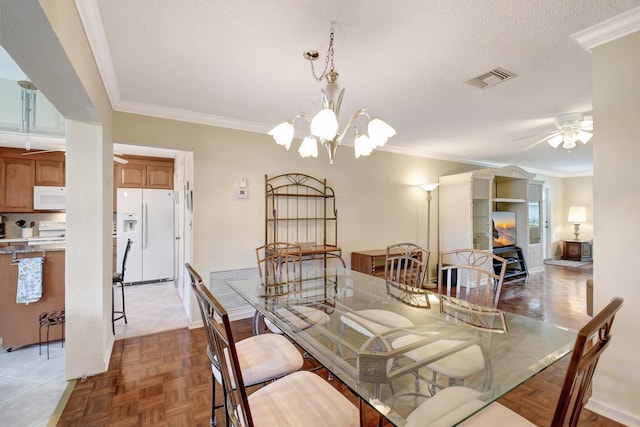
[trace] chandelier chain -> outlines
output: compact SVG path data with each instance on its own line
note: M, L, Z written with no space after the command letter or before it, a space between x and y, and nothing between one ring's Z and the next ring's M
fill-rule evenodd
M330 34L330 38L329 45L325 59L325 65L322 74L318 77L315 70L314 65L314 61L310 60L312 72L313 77L319 82L328 75L327 70L331 73L335 72L334 57L334 30L331 26Z

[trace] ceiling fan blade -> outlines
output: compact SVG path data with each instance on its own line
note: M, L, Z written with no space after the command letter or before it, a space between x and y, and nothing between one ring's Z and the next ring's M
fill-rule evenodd
M552 130L543 132L541 132L523 137L511 140L514 141L518 141L527 139L535 137L542 135L549 135L558 132L557 128L556 130Z
M538 145L551 139L555 136L561 134L561 132L559 131L555 131L550 134L540 139L534 143L524 148L523 151L526 151L531 149Z
M64 149L52 149L48 150L32 151L28 151L24 153L21 153L21 155L30 155L47 153L54 152L63 152L66 150Z
M23 155L32 155L48 153L53 152L63 152L67 150L63 149L52 149L51 150L29 151L24 153L20 153ZM127 164L128 160L115 156L113 156L113 161L114 161L121 164Z

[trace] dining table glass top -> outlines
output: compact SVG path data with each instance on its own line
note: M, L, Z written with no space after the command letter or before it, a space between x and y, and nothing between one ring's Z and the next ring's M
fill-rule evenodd
M403 426L409 414L432 393L451 385L463 385L479 392L480 405L466 405L469 409L456 411L456 423L463 420L555 362L571 351L577 332L554 324L498 310L475 307L431 293L425 294L423 304L407 304L388 292L385 279L345 269L306 270L300 282L280 287L264 287L259 279L231 281L227 284L253 306L266 320L279 329L343 382L364 401L376 409L393 425ZM438 375L433 386L433 366L458 360L455 354L472 348L482 355L480 361L484 367L463 381L450 382L446 376ZM260 316L255 316L254 331L259 329Z

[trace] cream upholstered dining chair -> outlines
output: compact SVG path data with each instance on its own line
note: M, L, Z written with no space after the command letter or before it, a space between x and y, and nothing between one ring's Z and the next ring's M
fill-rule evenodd
M242 374L242 382L246 387L265 383L298 370L303 366L303 358L297 348L283 336L274 334L247 337L235 344L237 360ZM207 327L209 319L213 314L213 310L204 294L205 287L200 276L190 264L186 262L185 266L190 276L192 288L197 298L201 315L208 341L207 352L211 361L212 375L212 404L211 425L216 426L215 410L223 405L215 405L215 389L216 382L222 385L225 404L229 390L236 387L235 381L225 382L221 369L220 360L217 356L214 340L211 329Z
M227 422L234 427L268 426L291 427L337 426L354 427L361 425L358 408L336 389L319 376L308 371L298 371L285 376L259 389L248 396L245 387L246 370L242 365L242 355L239 342L235 344L228 314L206 287L200 283L194 288L202 304L207 335L212 337L211 349L208 353L212 363L219 363L223 379L223 384L235 384L235 387L227 387L226 398L226 412ZM266 334L254 338L269 336L285 338L275 334Z
M430 309L429 293L423 286L428 266L429 252L421 247L412 243L401 243L388 246L385 259L385 271L384 275L387 285L387 293L394 298L408 305L420 308ZM412 321L402 315L388 310L378 309L367 309L344 314L340 317L343 326L349 327L368 337L383 334L391 329L409 327L413 325Z
M616 314L623 304L623 298L615 297L603 309L578 332L562 387L550 426L555 427L569 426L574 427L578 425L580 414L590 397L592 380L599 358L610 343L612 326ZM451 387L443 390L423 403L408 416L406 427L415 427L427 425L451 425L457 418L448 418L457 410L471 412L484 406L484 402L479 400L480 392L464 387ZM535 427L535 424L495 401L459 425L466 427L477 427L506 425L514 427Z
M302 277L302 253L300 245L284 242L272 242L256 248L256 254L261 287L265 297L276 297L295 293L301 289ZM329 315L324 311L308 305L296 305L287 309L281 308L276 310L279 315L295 329L301 330L306 329L313 325L326 324L330 319ZM262 323L270 332L282 334L281 330L256 310L253 321L253 330L256 335L263 332Z
M441 252L438 265L438 293L448 299L455 297L456 302L471 311L474 307L496 309L499 301L506 267L506 260L490 252L470 249ZM466 379L481 373L485 375L485 381L489 381L491 373L482 346L477 344L465 348L426 366L431 372L430 386L432 394L442 387L438 381L438 374L448 378L448 385L462 385ZM408 352L403 355L415 361L423 360L437 352L446 351L459 345L460 341L452 340L440 340ZM407 335L394 340L392 348L399 348L409 345L421 338L414 335ZM447 306L445 298L440 305L441 312Z

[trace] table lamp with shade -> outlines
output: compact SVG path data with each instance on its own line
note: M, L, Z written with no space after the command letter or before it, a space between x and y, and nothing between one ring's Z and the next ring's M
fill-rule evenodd
M574 224L574 232L575 240L578 241L579 239L579 228L581 223L586 223L586 207L582 206L570 206L568 214L568 221Z

